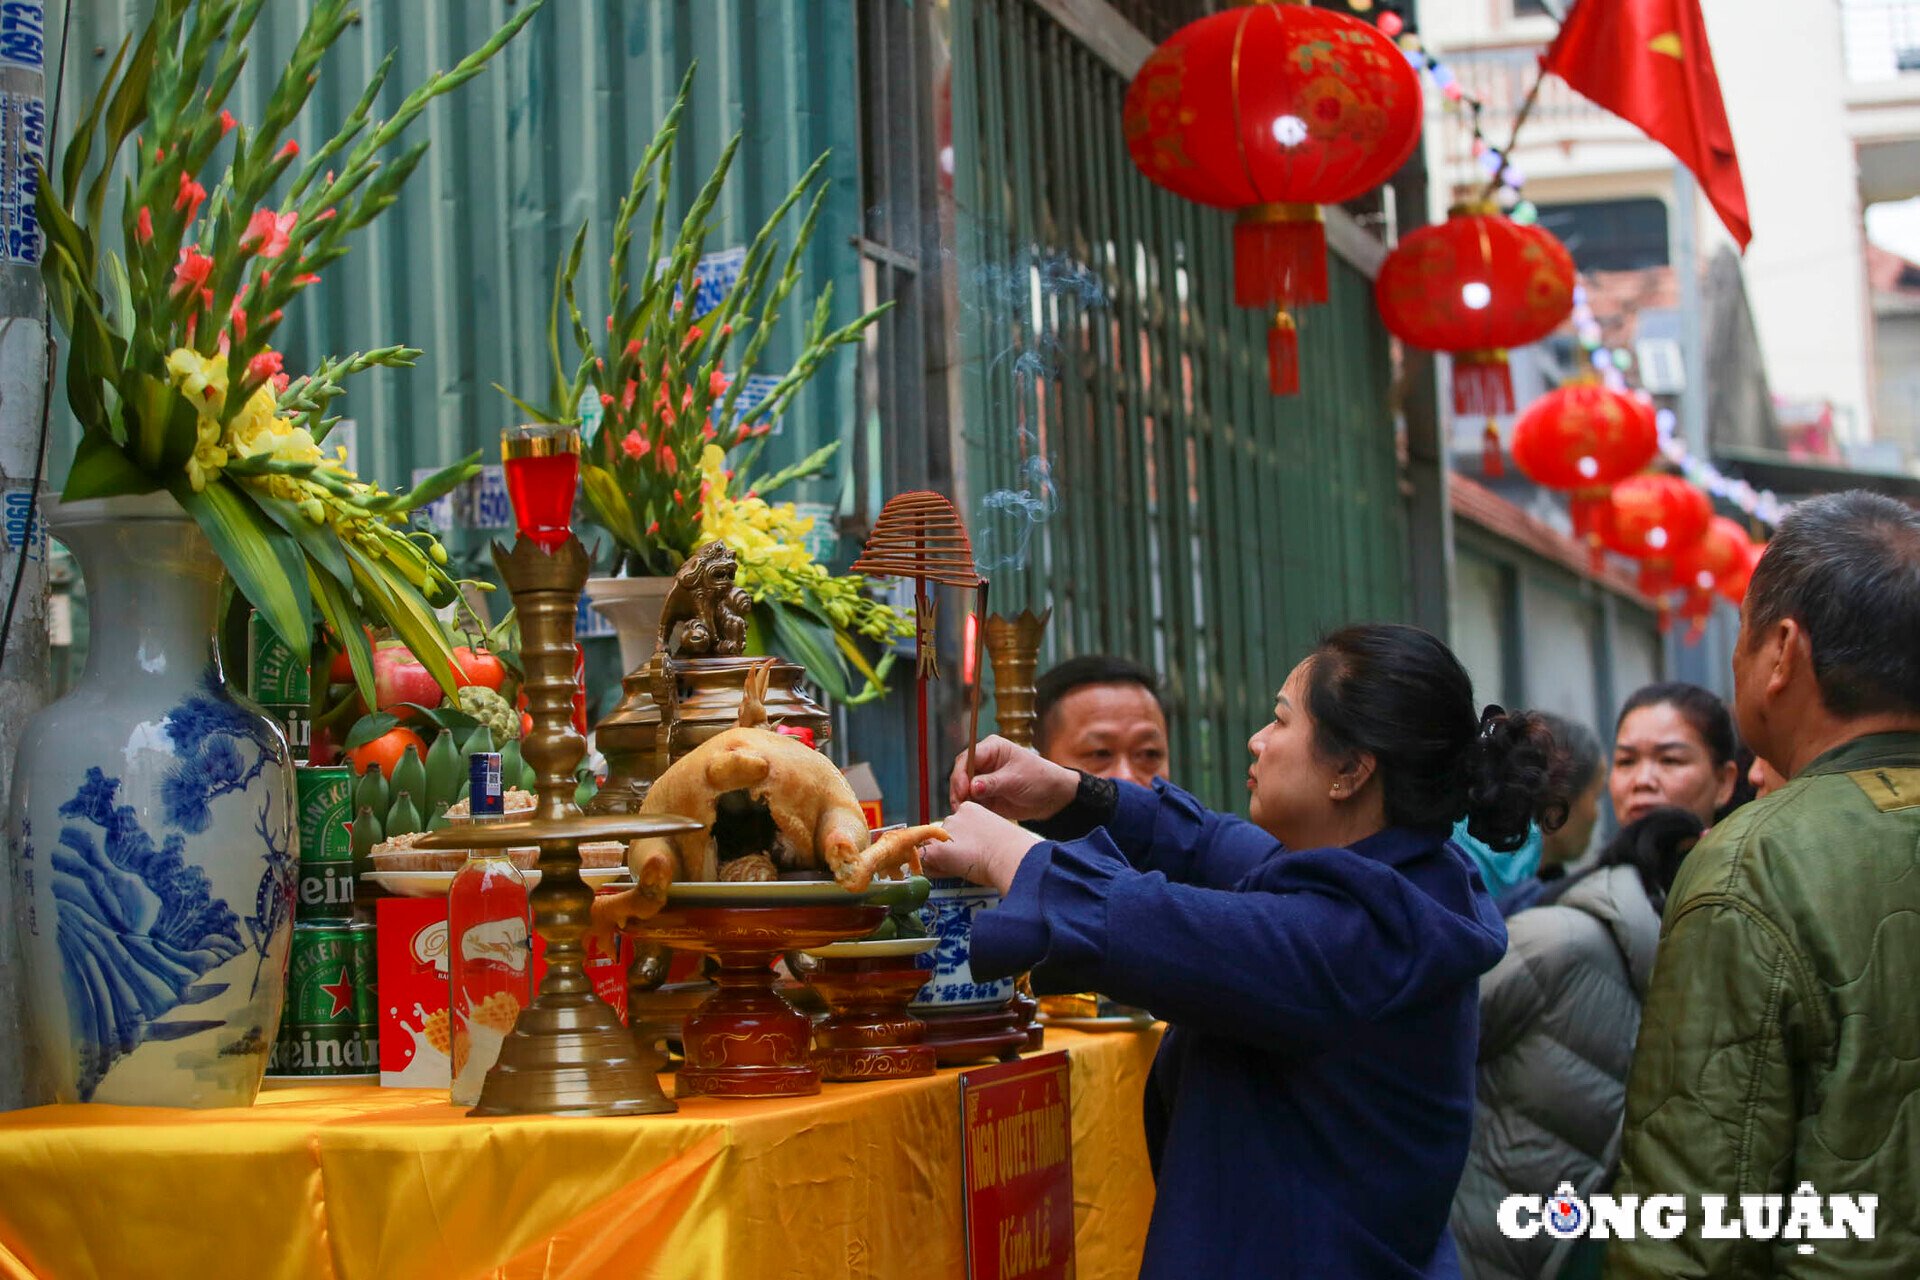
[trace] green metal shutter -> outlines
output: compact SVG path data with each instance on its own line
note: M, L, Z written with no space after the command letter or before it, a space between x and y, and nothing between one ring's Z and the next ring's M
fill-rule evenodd
M1003 555L1020 542L1023 501L1043 496L1032 462L1048 462L1057 511L1032 529L1024 562L995 572L995 609L1054 607L1043 666L1070 654L1107 650L1139 659L1163 673L1170 702L1174 777L1214 803L1237 806L1245 739L1269 717L1274 690L1322 630L1351 621L1405 618L1410 609L1393 419L1389 346L1364 275L1336 257L1331 265L1331 304L1302 314L1303 396L1277 400L1266 391L1264 316L1231 305L1231 216L1187 203L1150 185L1129 162L1120 119L1126 80L1027 0L953 0L952 37L963 427L975 541Z

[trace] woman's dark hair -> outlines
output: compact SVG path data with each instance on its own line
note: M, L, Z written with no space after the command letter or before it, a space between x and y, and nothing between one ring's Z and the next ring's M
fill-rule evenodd
M1564 897L1574 885L1601 871L1621 865L1633 866L1656 913L1663 911L1666 897L1682 863L1704 830L1704 825L1692 811L1676 807L1659 807L1619 830L1604 848L1592 868L1549 885L1534 905L1549 905Z
M1550 831L1564 822L1573 793L1567 788L1567 762L1541 714L1526 712L1476 714L1470 677L1447 646L1428 632L1405 625L1371 624L1344 628L1325 637L1313 653L1307 672L1306 706L1315 723L1315 748L1325 759L1342 760L1363 752L1373 756L1384 789L1386 820L1393 825L1447 830L1464 815L1471 835L1497 851L1513 851L1524 843L1534 820Z
M1623 706L1616 722L1616 737L1627 716L1636 710L1664 704L1673 706L1702 740L1716 768L1735 759L1738 746L1733 720L1724 702L1712 692L1693 684L1675 681L1646 685L1632 694Z

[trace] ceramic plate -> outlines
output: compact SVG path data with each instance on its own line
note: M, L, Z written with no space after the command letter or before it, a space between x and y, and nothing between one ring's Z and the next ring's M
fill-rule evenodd
M908 887L911 881L875 881L865 894L851 894L833 880L792 880L786 881L703 882L675 882L668 890L667 903L683 907L710 906L780 906L831 903L846 905L884 901L883 895L890 895Z
M896 939L859 940L823 946L809 950L806 954L817 957L858 959L871 958L886 958L922 954L938 946L938 938L894 938Z
M1041 1013L1038 1020L1045 1025L1092 1032L1124 1030L1139 1030L1152 1026L1155 1020L1152 1016L1147 1014L1091 1017L1056 1017Z
M366 877L398 898L446 897L456 871L369 871ZM582 879L591 887L597 889L626 875L627 867L617 866L581 869ZM529 891L539 883L542 874L537 868L521 872Z

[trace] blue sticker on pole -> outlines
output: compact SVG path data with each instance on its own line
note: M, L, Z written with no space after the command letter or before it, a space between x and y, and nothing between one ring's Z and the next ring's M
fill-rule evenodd
M45 559L47 548L47 529L43 519L43 503L36 503L31 489L23 487L6 491L3 498L4 512L0 525L4 530L6 555L11 558L25 548L28 562L39 563Z
M512 506L504 475L504 467L499 464L490 464L483 467L481 473L468 485L469 503L464 523L474 529L503 529L512 527L514 523Z
M782 380L782 375L770 374L753 374L746 379L734 404L732 427L736 427L751 416L768 398ZM722 397L715 400L709 414L709 419L718 431L722 428L718 418L725 401ZM773 426L772 435L781 435L780 416L770 419ZM763 420L755 419L756 426Z
M43 239L35 205L38 183L37 165L44 163L46 140L46 104L40 96L0 92L0 155L6 158L0 169L0 263L36 266L42 259Z
M45 59L45 12L42 0L4 0L0 5L0 66L9 66L44 73Z
M443 494L432 502L414 509L413 516L416 522L442 534L454 529L454 493ZM414 468L411 473L411 485L416 488L438 471L434 468Z

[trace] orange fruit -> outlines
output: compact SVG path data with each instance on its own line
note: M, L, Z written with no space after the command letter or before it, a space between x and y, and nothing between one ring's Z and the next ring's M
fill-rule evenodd
M347 752L347 759L356 776L363 774L370 767L378 767L384 777L391 780L394 768L403 759L408 746L413 747L424 761L428 748L418 734L403 727L395 727L376 738Z

